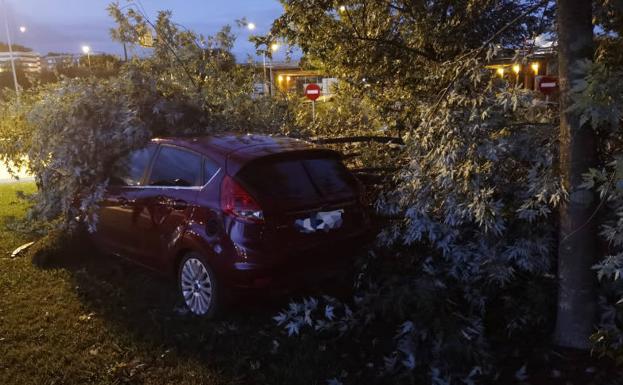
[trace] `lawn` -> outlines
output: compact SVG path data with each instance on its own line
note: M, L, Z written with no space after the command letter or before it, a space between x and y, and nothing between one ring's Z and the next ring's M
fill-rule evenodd
M277 354L272 353L274 333L271 317L287 298L270 299L261 296L232 305L227 316L215 321L202 320L176 311L178 303L172 282L111 257L103 256L86 247L69 253L53 267L35 267L29 257L8 258L8 253L28 239L10 230L10 223L24 214L27 206L15 196L17 190L34 191L34 185L29 183L0 184L0 384L26 384L298 384L326 383L326 379L335 376L331 358L320 352L314 341L303 340L296 344L281 344Z

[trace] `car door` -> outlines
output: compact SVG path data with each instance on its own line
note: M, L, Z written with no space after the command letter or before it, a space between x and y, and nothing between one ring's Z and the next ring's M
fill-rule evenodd
M196 202L196 198L203 182L203 156L193 152L179 147L168 145L161 145L156 155L147 180L147 185L136 200L142 211L138 218L138 226L137 230L142 236L143 263L155 269L162 270L168 265L166 259L176 247L177 242L182 236Z
M139 239L135 230L139 209L136 205L137 199L140 195L147 169L157 148L156 144L150 144L144 148L134 151L114 165L108 188L100 205L99 213L99 219L94 237L95 241L104 249L109 252L130 257L136 255L140 250Z

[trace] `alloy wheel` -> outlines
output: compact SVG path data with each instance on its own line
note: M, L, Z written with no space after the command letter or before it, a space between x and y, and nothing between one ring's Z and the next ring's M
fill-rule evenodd
M213 281L208 269L201 260L194 258L188 258L183 264L180 275L180 286L184 300L191 312L197 315L205 315L210 311L213 304Z

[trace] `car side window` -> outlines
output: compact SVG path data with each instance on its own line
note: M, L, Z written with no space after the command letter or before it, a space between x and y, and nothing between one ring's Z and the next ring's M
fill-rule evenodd
M149 185L158 186L200 186L202 179L202 156L178 148L167 146L162 146L156 157L149 180Z
M210 159L206 158L204 158L204 184L208 182L218 171L220 169L219 165Z
M156 147L155 145L148 145L148 146L134 151L121 159L115 164L110 180L110 185L129 186L136 186L140 185L146 168L147 168L155 151Z

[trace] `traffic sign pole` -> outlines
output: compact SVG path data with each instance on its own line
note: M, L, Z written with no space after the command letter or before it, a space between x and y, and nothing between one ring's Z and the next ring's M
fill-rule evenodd
M311 83L306 86L305 90L305 94L308 99L312 101L312 118L314 122L315 120L315 101L320 97L321 93L321 89L319 85L314 83Z

